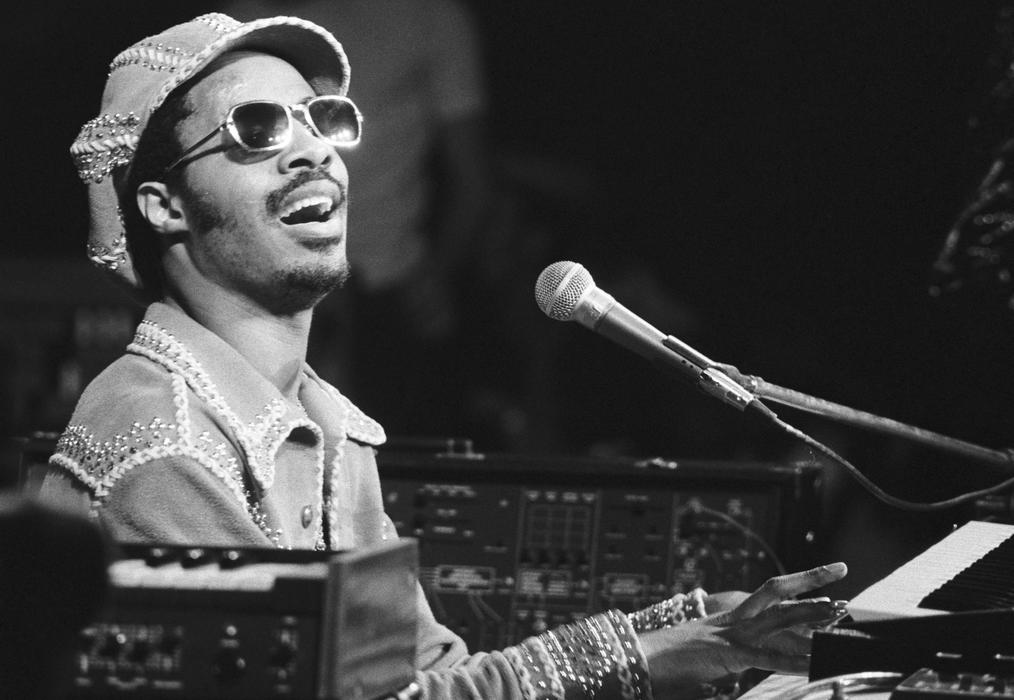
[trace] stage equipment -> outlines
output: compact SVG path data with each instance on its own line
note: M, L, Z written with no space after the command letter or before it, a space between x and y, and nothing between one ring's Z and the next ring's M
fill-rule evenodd
M667 336L616 301L613 297L596 286L587 270L576 262L563 261L547 266L539 276L535 288L536 303L546 315L555 320L575 321L624 347L644 357L654 364L696 385L699 389L737 409L766 410L753 395L726 375L718 365L672 336Z
M337 553L267 549L236 549L121 545L118 559L110 566L111 600L96 621L83 631L77 657L72 698L273 698L355 700L410 700L420 694L414 678L417 553L415 540L401 539L373 548Z
M853 598L849 606L851 617L861 621L934 615L943 612L973 611L994 608L1014 608L1014 524L973 521L963 525L923 552Z
M387 511L401 534L419 539L420 579L437 618L464 638L472 650L493 650L610 607L631 611L701 585L707 590L752 590L771 576L816 564L819 468L813 465L652 459L648 460L477 454L466 440L434 440L430 449L400 450L397 444L379 451L378 460Z
M835 627L814 631L809 684L793 676L772 675L743 696L744 700L827 700L863 695L872 690L884 692L871 697L911 700L1014 698L1014 525L971 520L853 598L848 607L851 614Z
M574 321L641 355L665 370L693 383L703 391L739 409L762 416L775 426L846 468L850 475L877 498L891 506L908 510L925 511L945 509L1010 490L1014 483L1014 449L993 450L843 406L769 383L758 377L743 374L733 366L716 362L671 335L664 334L619 304L608 294L597 288L587 270L576 262L562 261L551 264L540 273L535 286L535 299L541 310L555 320ZM782 420L763 403L768 400L851 424L906 438L988 464L1005 476L1005 480L991 487L933 503L913 502L887 494L850 463L825 445Z
M815 565L820 543L818 528L821 468L811 463L785 464L727 461L648 459L610 459L477 453L469 440L424 438L411 440L392 437L377 455L386 509L401 535L418 540L419 577L437 618L462 636L472 651L498 649L555 626L613 606L628 612L697 586L710 590L753 590L770 576ZM15 441L6 448L19 457L6 467L30 491L36 488L55 444L55 435L41 434Z
M898 672L905 678L892 697L904 698L937 697L1014 697L1014 525L973 521L962 526L884 578L863 591L848 603L851 619L838 627L814 633L810 679L818 679L860 672Z

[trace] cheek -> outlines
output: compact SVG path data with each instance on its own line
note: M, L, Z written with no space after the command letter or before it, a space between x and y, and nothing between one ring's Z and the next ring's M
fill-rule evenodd
M191 182L184 192L184 204L190 229L196 234L205 234L216 229L225 228L241 228L263 220L264 212L264 202L252 194L254 190L249 185L243 186L238 178L226 176L210 181L198 180Z
M203 192L190 192L185 199L184 206L190 231L197 236L202 236L213 230L221 227L224 222L223 213L215 203L213 199Z

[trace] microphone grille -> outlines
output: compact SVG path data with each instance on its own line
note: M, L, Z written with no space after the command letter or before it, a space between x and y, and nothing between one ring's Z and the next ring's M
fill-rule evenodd
M560 261L547 266L538 277L535 288L535 296L538 306L546 315L555 320L568 321L572 319L575 309L580 298L588 288L594 286L590 273L580 264L569 261Z

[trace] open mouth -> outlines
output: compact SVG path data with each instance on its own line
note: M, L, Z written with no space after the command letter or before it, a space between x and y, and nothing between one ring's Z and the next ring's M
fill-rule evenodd
M280 213L280 220L287 225L294 225L310 223L322 223L328 221L333 215L337 208L337 202L329 196L318 195L304 198L296 201L285 207Z

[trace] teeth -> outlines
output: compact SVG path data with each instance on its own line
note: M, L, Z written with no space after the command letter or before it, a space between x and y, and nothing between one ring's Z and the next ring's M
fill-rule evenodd
M307 197L296 201L284 208L280 213L280 218L286 218L298 211L312 207L316 207L322 213L329 211L334 206L334 202L332 198L321 195Z

